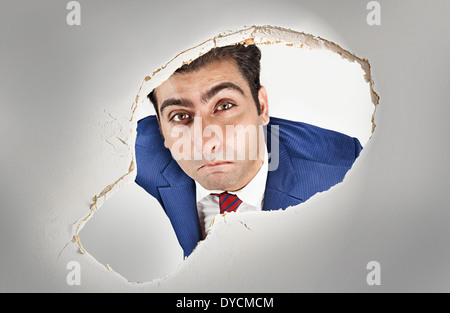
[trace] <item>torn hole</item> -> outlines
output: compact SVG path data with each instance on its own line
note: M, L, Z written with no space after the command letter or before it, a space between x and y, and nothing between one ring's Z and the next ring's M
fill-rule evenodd
M261 84L267 89L270 117L311 124L329 130L335 131L357 139L364 147L375 129L374 115L379 99L374 90L368 61L357 57L335 44L311 35L271 26L254 26L238 31L221 34L179 54L169 62L143 79L130 113L130 119L126 123L106 125L104 132L105 143L116 138L115 147L126 147L124 151L131 154L131 164L126 173L96 196L88 214L77 222L72 232L81 251L97 255L120 255L113 262L97 256L99 262L110 265L130 281L148 281L176 270L183 258L183 254L179 243L181 236L176 230L181 222L171 218L161 207L160 203L134 182L137 175L135 142L137 121L146 115L139 110L148 110L149 102L147 96L152 90L167 81L175 70L208 52L212 48L238 44L255 45L261 50ZM181 177L169 175L164 181L155 183L153 194L159 195L159 201L165 206L170 197L178 198L180 194L164 194L172 181L177 181ZM151 267L142 267L142 276L136 278L126 274L126 268L135 268L133 261L145 259L157 271L144 273ZM95 213L97 217L85 227L82 245L79 234L81 230ZM157 245L159 238L166 238L163 245ZM160 161L165 162L161 171L167 168L169 161ZM105 202L120 189L120 194ZM217 231L226 231L219 223ZM134 253L137 251L146 251L145 255ZM130 137L125 136L126 140L120 140L129 131ZM247 232L251 229L241 222ZM179 205L184 205L188 201L181 200ZM281 207L273 206L272 210L277 210ZM128 247L132 250L127 252L123 247ZM204 229L204 235L211 230ZM151 142L148 151L152 151ZM186 189L178 188L180 192ZM131 231L141 229L135 233ZM261 209L265 208L262 202Z

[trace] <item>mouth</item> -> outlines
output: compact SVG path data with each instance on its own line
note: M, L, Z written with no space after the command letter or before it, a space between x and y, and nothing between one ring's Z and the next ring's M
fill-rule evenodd
M199 168L198 170L209 168L211 168L220 166L225 165L232 164L232 162L218 161L220 162L214 162L206 163Z

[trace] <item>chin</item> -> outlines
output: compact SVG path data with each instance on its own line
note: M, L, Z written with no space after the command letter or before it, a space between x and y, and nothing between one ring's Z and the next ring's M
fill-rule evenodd
M217 174L210 175L207 177L201 180L197 180L205 189L210 190L236 190L237 182L237 181L236 177L230 177L230 173L215 173Z

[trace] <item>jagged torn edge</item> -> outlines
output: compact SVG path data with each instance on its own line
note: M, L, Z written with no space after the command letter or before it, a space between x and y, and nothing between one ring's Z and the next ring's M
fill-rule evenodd
M153 72L151 76L146 76L140 87L131 107L130 130L132 140L131 155L131 162L127 173L123 174L119 179L104 188L99 194L94 196L94 201L91 205L87 214L73 224L72 231L72 242L78 244L79 248L82 253L87 253L80 242L79 233L85 224L104 203L107 199L127 184L133 183L136 177L135 151L134 146L136 138L136 132L137 122L134 117L136 111L139 105L142 105L151 91L168 79L174 71L185 64L189 63L213 48L236 44L244 44L248 45L252 44L261 45L284 44L285 46L310 49L326 49L338 54L343 58L351 62L358 62L364 72L364 78L366 82L370 84L371 100L374 105L374 110L371 121L373 134L376 126L375 121L376 108L379 103L379 97L372 87L374 83L371 76L371 68L367 59L362 59L349 52L334 43L313 35L284 28L267 25L265 26L252 26L236 31L228 31L220 34L178 54L163 66Z

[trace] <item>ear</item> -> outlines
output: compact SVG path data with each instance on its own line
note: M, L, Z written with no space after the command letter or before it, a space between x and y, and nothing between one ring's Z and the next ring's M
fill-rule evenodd
M260 117L262 121L262 125L266 125L269 123L270 119L268 111L268 99L267 92L264 86L261 86L258 92L258 98L260 105L261 110Z

